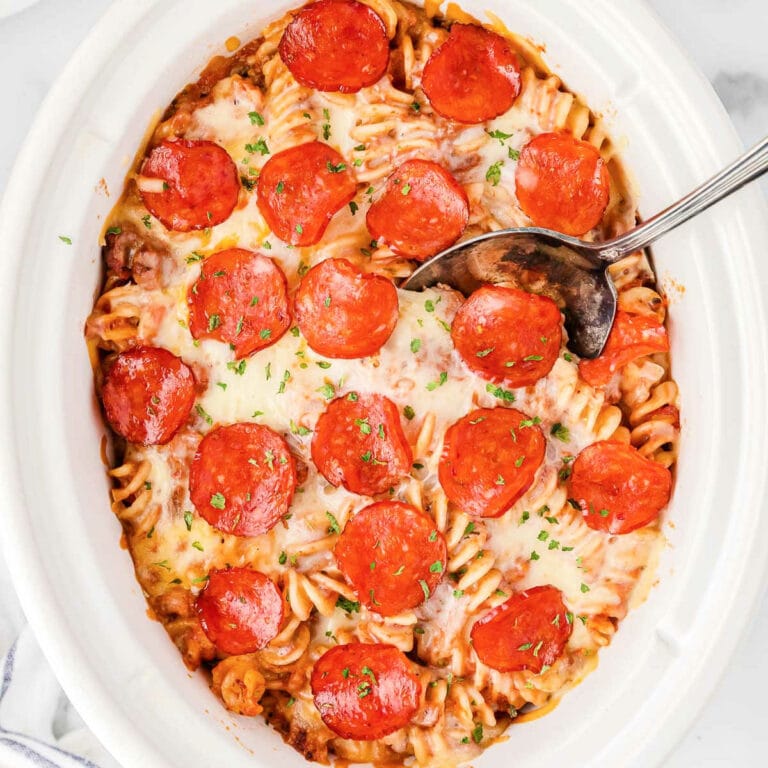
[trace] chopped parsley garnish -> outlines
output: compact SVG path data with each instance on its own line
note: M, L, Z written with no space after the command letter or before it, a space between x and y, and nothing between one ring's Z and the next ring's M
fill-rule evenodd
M221 323L219 314L214 314L209 317L208 322L208 331L212 331L218 328Z
M247 361L245 359L238 361L231 361L226 364L227 370L232 370L235 374L240 376L244 375L247 365Z
M500 130L495 130L493 131L487 131L488 135L492 138L498 139L503 144L505 140L511 138L514 134L507 134Z
M486 391L505 402L511 403L515 401L515 397L514 393L497 386L489 382L486 386Z
M443 371L439 375L438 381L434 381L430 382L425 386L428 391L433 391L439 387L444 385L448 381L448 376L447 372Z
M264 126L265 122L263 116L257 112L253 111L248 113L249 118L252 125Z
M326 511L325 514L329 521L329 525L327 531L328 533L341 534L341 529L337 520L333 514L329 511Z
M443 573L443 566L442 562L438 560L430 565L429 570L432 573Z
M335 389L333 385L328 382L321 387L316 390L317 392L321 393L324 398L329 400L335 398Z
M224 509L226 504L226 500L224 496L219 492L212 494L210 500L210 504L215 508L220 510Z
M419 583L425 596L425 600L429 599L430 595L429 587L428 586L425 580L421 579L420 578Z
M410 405L406 405L403 410L403 413L406 419L411 420L415 417L415 411Z
M193 518L193 513L190 511L185 511L184 516L184 520L187 530L190 531L192 530Z
M483 358L487 356L494 351L494 347L490 347L480 351L476 353L477 358L478 357Z
M196 404L195 409L198 414L204 421L210 425L212 425L213 421L212 417L208 414L200 404Z
M421 340L417 338L411 339L410 346L411 352L415 354L418 352L421 346Z
M555 422L551 427L550 434L557 439L563 442L568 442L570 438L569 430L564 425L559 422Z
M333 164L328 160L326 166L329 172L334 174L339 173L346 170L346 164L342 162L336 165Z
M492 186L496 186L500 183L501 177L501 168L504 161L502 160L492 164L488 169L486 173L486 180L490 182Z
M250 143L245 145L246 151L252 154L257 152L263 155L267 155L271 153L267 146L266 142L263 138L259 138L255 143Z

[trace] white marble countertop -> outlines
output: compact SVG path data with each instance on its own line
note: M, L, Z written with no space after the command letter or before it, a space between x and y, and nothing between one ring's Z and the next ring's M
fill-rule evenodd
M768 45L764 39L768 25L768 0L651 0L651 4L716 88L746 146L768 133ZM34 0L0 0L0 71L4 71L3 118L0 122L0 195L3 191L18 149L42 99L60 69L108 4L110 0L43 0L15 16L2 17L14 6L28 5ZM664 764L665 768L728 766L751 768L768 764L768 728L765 723L765 691L768 687L768 657L765 652L765 639L768 635L768 593L756 610L752 622L715 693L687 735ZM23 624L23 617L10 586L4 564L0 561L0 650ZM53 732L60 733L77 720L63 698ZM768 178L762 181L762 189L768 194Z

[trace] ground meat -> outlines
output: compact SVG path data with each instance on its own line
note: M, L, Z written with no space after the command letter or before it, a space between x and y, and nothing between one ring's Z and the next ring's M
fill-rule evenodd
M161 243L144 235L129 227L123 225L120 232L107 234L104 249L104 258L108 272L108 277L120 281L134 280L137 285L146 290L154 290L165 286L163 267L165 261L171 258L168 249Z

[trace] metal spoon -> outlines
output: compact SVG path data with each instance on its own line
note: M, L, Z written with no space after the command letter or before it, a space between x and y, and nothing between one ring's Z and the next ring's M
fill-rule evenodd
M647 247L661 236L682 224L761 175L768 169L768 136L729 166L679 201L623 235L604 242L590 243L549 230L534 228L515 228L488 233L449 248L418 268L402 286L412 291L440 284L450 286L468 295L483 284L503 282L553 298L564 311L570 349L583 358L595 358L602 351L612 326L617 304L616 290L606 268L625 256Z

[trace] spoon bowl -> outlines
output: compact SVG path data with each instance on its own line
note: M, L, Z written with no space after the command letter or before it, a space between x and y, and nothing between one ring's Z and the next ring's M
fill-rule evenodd
M604 242L591 243L550 230L537 228L519 228L494 231L460 243L442 252L418 268L401 287L410 290L419 290L436 285L446 285L468 295L485 283L501 283L553 298L564 314L570 349L582 358L595 358L601 353L610 332L617 308L617 293L606 268L627 255L644 249L660 237L763 174L768 168L768 136L726 168L677 202L642 224L620 236Z

